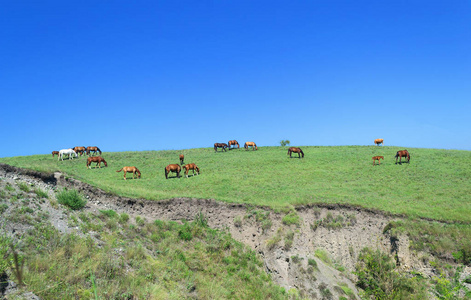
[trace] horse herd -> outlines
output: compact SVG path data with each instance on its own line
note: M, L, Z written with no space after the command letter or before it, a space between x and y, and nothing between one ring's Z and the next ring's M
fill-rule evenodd
M214 143L214 149L216 153L218 148L222 148L221 152L222 151L226 151L226 148L230 149L229 150L233 149L237 146L238 150L240 147L240 146L237 140L230 140L227 144L225 143ZM244 144L244 148L249 151L249 147L252 147L252 150L258 150L258 148L255 142L247 142Z
M101 156L102 152L97 146L82 147L78 146L72 148L64 149L57 151L52 151L52 157L58 154L58 160L63 160L64 156L67 155L69 159L73 159L73 156L78 157L78 153L81 156L85 154L88 155L86 167L91 170L91 163L96 163L95 168L97 167L101 168L101 162L107 168L107 163L105 159L100 156L91 156L98 152ZM176 173L176 177L179 178L182 169L187 179L190 170L194 171L192 176L200 174L200 169L195 163L191 163L184 165L184 154L179 155L180 164L170 164L165 167L165 177L167 180L170 173ZM237 146L238 150L240 147L239 143L235 140L231 140L227 143L214 143L214 149L216 153L218 148L220 148L224 151L233 149ZM133 166L126 166L115 172L119 172L123 171L124 175L124 180L126 180L126 173L133 173L133 178L141 178L141 173L137 167ZM403 157L409 164L410 160L410 153L406 150L402 150L396 152L396 165L398 161L401 165ZM292 153L297 153L299 158L304 158L304 152L298 147L290 147L287 154L292 158ZM258 150L257 145L253 142L246 142L243 147L248 151L251 146L253 150ZM373 166L375 166L377 160L379 165L382 158L384 161L384 156L373 156ZM380 144L384 145L384 139L375 139L374 143L379 146Z

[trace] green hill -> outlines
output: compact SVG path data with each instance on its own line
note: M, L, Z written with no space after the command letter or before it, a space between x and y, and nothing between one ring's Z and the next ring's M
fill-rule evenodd
M416 217L471 223L471 151L465 151L413 148L407 148L411 155L411 163L395 164L395 153L402 147L354 146L325 147L309 146L302 148L305 154L304 159L288 158L286 147L260 147L258 151L239 149L217 153L211 148L163 151L121 152L105 152L101 155L109 163L107 168L86 169L86 158L60 161L50 155L38 155L22 157L0 158L0 162L19 167L49 172L60 171L80 180L119 195L157 200L180 197L212 198L223 201L248 203L279 208L288 204L335 203L348 204ZM201 169L201 175L188 178L177 179L173 173L169 179L165 180L164 167L169 163L179 163L178 154L185 154L185 163L195 162ZM123 173L115 173L124 166L137 166L142 173L142 179L123 181ZM372 156L384 156L380 166L373 166Z

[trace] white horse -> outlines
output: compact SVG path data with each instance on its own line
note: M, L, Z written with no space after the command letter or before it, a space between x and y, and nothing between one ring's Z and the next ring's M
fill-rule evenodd
M59 159L63 161L63 157L64 155L68 155L69 160L71 157L71 155L75 154L75 157L78 157L78 154L72 149L63 149L59 151L58 161ZM72 158L73 160L73 155Z

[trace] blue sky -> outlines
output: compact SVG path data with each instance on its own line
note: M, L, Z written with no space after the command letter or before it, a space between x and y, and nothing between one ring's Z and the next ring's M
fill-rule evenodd
M131 151L211 147L213 143L236 139L240 142L254 141L261 146L276 146L281 139L289 139L292 145L372 145L375 138L384 138L386 145L471 150L471 32L471 1L157 1L2 1L0 12L0 95L2 118L0 157L39 154L78 145L97 145L104 151Z

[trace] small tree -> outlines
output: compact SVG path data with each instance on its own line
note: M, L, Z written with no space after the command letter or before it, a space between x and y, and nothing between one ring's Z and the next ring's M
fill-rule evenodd
M280 144L282 147L287 146L291 145L290 144L290 141L288 140L282 140L281 139Z

